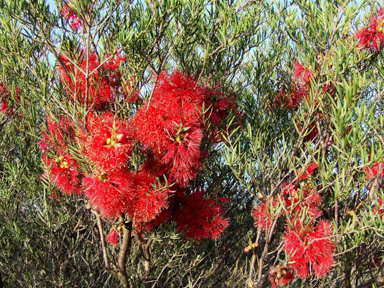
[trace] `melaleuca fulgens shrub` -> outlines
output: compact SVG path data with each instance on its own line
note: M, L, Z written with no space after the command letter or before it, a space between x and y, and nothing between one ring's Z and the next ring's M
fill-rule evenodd
M105 69L96 58L96 54L90 54L86 62L81 54L78 67L83 70L90 69L93 73L88 80L80 70L71 75L67 71L74 71L74 66L62 56L66 69L59 67L59 73L69 100L84 108L88 113L84 115L85 120L79 127L64 115L58 116L60 122L54 123L50 117L47 122L48 129L39 143L43 153L42 159L46 165L45 177L64 194L77 194L86 198L96 215L114 224L107 240L114 245L120 244L121 252L128 249L128 239L133 232L141 235L174 220L178 232L184 232L186 237L196 240L209 238L218 239L228 225L228 219L224 215L224 207L225 199L204 195L204 191L191 191L188 187L190 182L194 180L208 158L207 151L219 143L219 129L228 115L235 107L230 95L226 95L218 88L211 88L201 85L197 80L181 71L161 72L150 98L139 104L138 91L127 91L116 78L118 73L119 63L126 60L119 54L109 62L105 62ZM139 108L132 116L121 117L111 104L118 101L134 102ZM123 285L128 285L127 277L121 267L118 273ZM77 156L72 156L68 145L75 146L78 152ZM104 75L96 69L104 70ZM83 162L81 166L76 158Z
M143 285L186 285L189 281L212 283L218 281L200 277L200 269L206 269L208 275L216 272L218 265L214 264L225 259L217 251L228 253L230 245L218 242L223 247L212 249L214 240L220 240L231 223L229 213L237 207L227 210L229 199L237 189L228 167L224 165L219 153L228 133L235 135L241 126L242 113L237 107L237 91L248 83L237 81L240 71L251 64L245 62L245 55L266 36L255 38L268 11L264 6L246 2L175 1L82 1L72 0L53 3L20 1L1 3L3 53L8 56L2 60L4 91L1 96L3 116L9 119L29 119L27 130L37 126L41 134L34 139L41 152L32 155L43 167L40 180L44 183L44 203L34 203L37 210L52 204L56 210L76 202L76 210L94 217L90 222L77 221L74 228L80 239L98 249L99 263L116 281L104 280L107 284L120 283L123 287ZM47 270L58 276L51 284L61 286L71 283L69 268L59 270L56 266ZM187 240L178 246L173 240L180 238L180 232ZM175 247L175 251L164 256L163 248ZM106 275L99 272L97 280L102 282ZM79 233L91 233L92 241ZM200 245L197 251L192 245ZM163 259L168 259L169 263L162 263ZM222 266L220 276L226 268Z
M186 214L186 218L181 217L182 226L190 227L196 233L188 233L192 239L206 238L199 234L203 233L216 239L227 225L228 220L223 218L221 205L222 199L210 201L201 195L196 197L186 189L201 169L207 153L201 149L203 140L208 142L207 148L218 143L217 134L213 127L220 127L221 123L233 107L233 102L218 89L212 90L206 87L202 87L195 81L178 70L169 75L164 72L160 75L151 99L143 103L133 117L123 120L106 106L114 100L110 85L102 86L100 90L90 92L89 107L96 107L90 111L83 129L77 127L65 116L57 123L47 122L48 130L40 142L43 153L43 159L47 167L45 177L50 179L65 194L84 193L93 208L109 219L115 219L123 215L132 221L133 225L140 230L155 222L159 225L170 219L161 215L173 216L174 212L167 209L178 208L178 214ZM67 153L67 142L76 142L87 166L83 171L76 159ZM205 215L200 223L195 217L182 212L182 208L192 205L191 209ZM69 93L75 91L83 104L85 89L74 87ZM145 158L142 163L129 163L132 157ZM205 104L206 112L209 118L204 121L202 112ZM181 227L176 224L178 230L182 231ZM211 230L207 234L204 230Z
M123 286L263 287L268 286L356 287L381 283L383 278L382 205L383 168L382 131L382 73L383 17L382 8L374 3L331 1L257 2L243 1L60 1L55 5L21 0L1 2L1 115L14 131L15 144L20 134L33 138L40 151L30 148L29 161L36 161L44 190L33 184L34 194L24 188L16 195L36 195L39 189L45 193L41 201L16 202L33 218L35 211L54 211L66 220L70 212L83 214L72 224L77 245L66 238L55 247L66 247L65 253L47 265L32 253L29 244L10 246L11 235L22 235L4 206L2 216L8 226L2 242L2 266L6 267L7 246L27 256L23 268L38 262L39 274L28 274L23 283L36 283L50 273L49 283L53 285L114 285L105 275L109 274ZM14 164L26 155L19 153L4 165L2 175L14 175ZM51 213L44 217L47 235L55 235L65 224L51 225ZM85 271L82 257L99 268L97 278ZM4 269L7 283L15 275L22 275L25 270ZM31 228L31 239L36 239L35 222L15 217ZM70 278L76 267L80 267L77 275L89 275L76 282ZM91 248L85 252L76 249L83 239ZM5 177L4 183L14 192L13 179ZM14 153L2 145L6 156ZM25 123L21 133L17 123Z

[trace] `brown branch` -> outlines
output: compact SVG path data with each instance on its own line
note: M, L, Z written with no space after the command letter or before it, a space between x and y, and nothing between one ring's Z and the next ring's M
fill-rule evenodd
M104 262L104 266L107 271L114 277L117 278L117 273L110 267L109 262L106 246L105 239L103 231L102 222L100 215L97 211L91 210L95 215L97 220L97 224L99 232L102 248Z
M118 258L118 267L119 269L118 276L123 288L128 288L130 287L128 279L128 277L126 269L126 264L127 254L129 254L131 246L132 221L130 220L128 221L124 221L123 224L123 238Z
M147 281L149 277L150 273L150 261L151 259L150 248L153 241L153 238L152 238L148 240L146 244L143 243L143 250L145 263L144 264L144 269L145 273L144 276L144 280Z

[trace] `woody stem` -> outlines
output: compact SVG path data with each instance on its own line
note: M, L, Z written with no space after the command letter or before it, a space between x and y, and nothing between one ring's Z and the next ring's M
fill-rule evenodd
M123 288L128 288L130 287L128 279L128 277L126 269L126 263L127 255L129 254L131 246L132 221L128 221L130 222L124 222L123 229L123 240L121 245L119 254L118 259L118 266L119 270L118 275Z

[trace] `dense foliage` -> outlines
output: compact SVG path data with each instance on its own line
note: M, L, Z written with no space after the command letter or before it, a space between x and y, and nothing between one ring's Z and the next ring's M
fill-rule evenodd
M2 139L0 146L0 282L9 287L186 287L361 287L384 284L383 197L384 184L382 50L384 43L384 9L372 1L216 1L194 0L151 1L91 0L47 1L0 1L0 135Z

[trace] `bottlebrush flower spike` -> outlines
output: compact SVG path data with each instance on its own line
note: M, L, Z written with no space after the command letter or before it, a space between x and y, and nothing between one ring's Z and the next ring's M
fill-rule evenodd
M368 27L364 27L356 32L355 37L358 41L358 46L362 49L368 49L372 51L377 52L381 50L384 39L384 9L380 8L378 11L376 16L372 17L369 21Z
M8 105L5 99L2 99L0 105L0 112L5 113L7 110L8 109Z
M42 177L51 179L52 184L56 185L63 193L69 195L73 193L80 194L81 192L81 180L82 176L79 165L76 160L67 154L63 154L62 156L58 155L55 159L51 159L44 155L43 155L42 159L49 170L44 173Z
M377 177L378 174L382 176L384 176L384 162L379 161L375 163L370 167L366 167L364 168L365 174L366 179L371 179ZM380 170L380 174L379 172Z
M203 91L205 102L206 115L209 115L209 121L211 125L215 127L221 124L223 120L229 113L233 109L237 111L237 107L235 104L235 96L232 94L228 96L224 95L223 91L220 90L218 86L213 88L206 87L202 87Z
M123 213L127 213L128 210L133 201L132 182L133 177L132 174L124 170L119 170L109 175L104 173L102 173L84 178L83 185L85 188L85 193L94 209L98 209L105 218L117 218Z
M69 141L75 137L75 131L72 122L65 116L61 116L59 123L54 122L48 115L46 119L47 121L48 133L43 132L43 137L38 143L42 151L46 152L48 148L53 149L58 153L65 153L67 146Z
M108 235L105 236L107 237L105 237L107 241L108 242L116 248L118 244L118 233L116 229L114 228L112 228Z
M109 58L111 56L110 60L106 62L103 66L104 66L104 68L109 70L114 71L119 74L120 74L120 71L118 71L119 68L121 63L128 60L123 56L120 49L119 48L117 52L114 56L114 57L111 57L112 56L111 54L107 54L106 53L105 58ZM121 80L119 79L119 75L115 75L114 79L116 80L114 82Z
M319 206L322 202L322 199L320 195L311 188L303 187L300 190L296 184L283 184L281 193L282 199L285 203L288 213L287 217L291 218L291 221L295 221L296 215L300 215L303 213L305 213L313 219L319 218L322 214L321 209L320 211Z
M383 218L384 214L384 208L383 199L381 198L378 199L378 205L379 203L378 207L374 207L373 211L373 215L374 215L378 214L381 219Z
M287 93L285 88L282 88L279 93L275 98L275 102L276 100L279 105L282 105L286 107L286 109L291 110L295 110L298 106L302 100L307 94L308 92L306 88L300 88L298 85L294 84L289 93Z
M252 215L255 220L255 227L257 227L263 231L265 231L269 229L273 220L278 216L275 210L278 204L278 203L275 198L272 202L270 202L264 201L257 206L253 208L252 213Z
M303 141L307 142L308 141L313 141L318 134L319 133L318 130L317 125L315 123L311 123L311 124L307 126L307 128L305 132L306 136L305 134ZM302 129L302 127L298 122L298 128L301 133ZM307 132L310 131L309 133Z
M293 262L290 266L294 271L297 276L303 279L308 278L312 272L319 278L325 277L331 269L333 259L333 255L335 247L330 238L332 234L332 226L330 222L322 219L315 227L312 219L309 223L302 223L301 220L297 220L292 229L288 227L283 239L284 244L284 248L288 254L290 262Z
M95 53L91 53L89 59L89 70L92 71L99 69L91 75L89 81L90 84L89 89L89 99L87 99L87 103L95 109L100 109L104 108L114 100L114 94L113 89L108 82L107 75L103 75L102 69ZM66 73L66 71L61 65L57 68L68 93L73 99L83 104L86 97L86 79L85 74L74 66L64 55L59 55L68 70L72 73L72 77ZM84 53L77 62L76 60L78 66L84 71L86 70L87 62ZM113 71L106 71L110 73L116 73Z
M310 163L305 171L298 179L298 180L302 180L307 179L310 177L314 176L317 172L318 166L318 164L314 162L313 162L311 163ZM300 172L299 174L301 174Z
M169 143L173 142L178 131L178 126L187 127L191 130L203 128L201 109L204 98L201 87L193 80L184 76L178 71L169 76L165 73L160 74L157 85L154 91L151 103L147 102L139 109L134 118L134 123L137 128L137 137L142 144L153 149L155 153L162 154L168 147Z
M310 82L314 77L313 73L308 69L307 69L298 62L296 62L293 73L294 74L294 78L297 82L298 84L303 85L310 85Z
M158 187L156 188L152 185L157 184L157 179L153 176L144 172L140 172L134 176L133 181L134 192L133 190L134 199L130 208L129 214L134 221L136 226L138 222L139 223L145 223L150 221L156 218L163 210L168 208L168 200L169 192L167 188L163 187Z
M209 238L217 240L229 224L229 218L223 218L224 213L224 209L221 203L215 199L210 199L203 197L204 191L202 190L191 193L188 197L185 195L181 196L180 203L174 214L174 220L176 223L176 228L178 232L185 232L185 237L192 239L196 241L200 241L203 239Z
M290 268L286 266L277 265L276 267L272 267L269 272L269 279L271 282L273 288L274 288L278 287L275 285L282 286L283 286L287 284L292 280L294 279L294 275L290 272L292 272Z
M140 231L145 230L148 232L150 232L157 228L158 226L163 225L167 225L170 221L172 218L174 212L175 206L175 198L177 198L172 196L174 195L168 195L167 202L168 200L168 207L163 209L153 220L147 222L137 223L136 224L138 230Z
M201 167L201 162L203 154L200 150L200 144L203 137L204 130L201 112L204 99L203 88L198 85L193 79L183 76L181 72L177 71L170 75L163 73L159 76L158 84L155 89L151 103L147 103L140 108L134 119L134 124L136 128L135 137L146 147L151 149L153 153L157 156L162 164L169 166L171 179L185 187L195 177Z
M167 151L161 159L161 162L165 164L170 164L172 168L170 170L170 181L173 182L173 180L179 184L183 187L186 187L192 179L194 179L202 166L201 161L201 152L199 148L203 135L203 130L197 129L188 133L190 131L181 132L175 135L174 141L168 145Z
M70 27L72 28L74 32L77 32L82 26L82 22L81 20L68 5L69 4L64 4L61 10L61 14L65 17L68 22Z
M9 106L7 102L7 100L11 95L10 91L9 91L4 83L0 80L0 100L1 98L0 105L0 112L9 114L10 116L13 112L13 110L9 110ZM15 86L16 100L18 102L20 102L20 97L21 91L19 87L17 86Z
M133 133L130 128L129 122L121 121L114 116L110 111L98 117L90 116L87 126L90 134L90 136L84 144L84 149L83 153L96 165L99 170L110 173L127 165L133 145L132 141L133 137Z
M158 82L156 89L158 93L154 94L153 102L154 101L181 103L194 103L197 107L201 107L203 102L205 99L205 95L203 87L199 85L197 81L192 78L194 77L189 77L183 74L183 72L176 70L172 74L168 74L163 71L159 77Z

